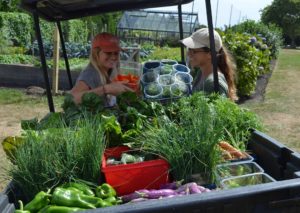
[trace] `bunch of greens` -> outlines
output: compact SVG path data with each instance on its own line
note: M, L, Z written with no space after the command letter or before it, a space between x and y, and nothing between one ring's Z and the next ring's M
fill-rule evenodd
M16 150L14 158L14 163L9 172L13 179L24 191L24 193L30 197L38 192L47 188L51 188L59 184L72 179L82 179L93 182L97 182L100 175L100 168L102 155L106 146L105 141L104 131L101 118L96 118L86 117L86 119L77 121L77 125L71 128L62 123L60 128L50 128L46 130L38 131L25 131L23 144Z
M191 97L181 99L177 104L172 106L172 110L168 111L180 110L176 113L177 120L171 120L167 115L158 117L158 121L156 126L148 125L146 131L143 131L135 140L136 144L141 147L142 150L159 155L166 159L170 164L173 177L177 180L184 179L189 180L193 174L199 174L199 173L212 180L213 178L213 171L216 165L219 161L219 151L215 148L223 133L223 122L215 117L214 107L208 103L207 99L202 95L197 94Z
M251 129L263 130L263 126L257 115L245 108L239 106L228 99L224 98L215 98L214 101L211 95L212 104L213 104L215 108L216 116L223 124L224 131L222 140L228 141L232 145L237 148L244 151L246 148L247 143L251 134Z
M68 126L72 126L77 125L78 120L85 119L87 116L92 117L97 114L101 112L105 112L104 103L103 99L99 96L93 93L87 93L83 95L81 103L77 105L74 101L73 96L69 94L66 95L63 104L62 103L63 112L54 112L56 113L50 112L44 117L40 120L36 118L21 121L21 126L23 130L43 130L51 128L57 128L61 127L62 123L66 124Z
M214 95L207 97L202 93L195 93L191 96L182 98L177 102L174 102L168 105L162 106L158 104L154 105L153 108L157 114L156 121L147 125L146 131L141 132L135 140L136 145L144 151L157 154L165 158L170 164L174 178L178 180L183 179L188 180L193 174L202 173L212 181L214 178L214 170L216 165L219 161L221 156L216 145L220 140L226 140L235 147L245 150L247 142L251 133L251 129L262 129L262 125L255 114L245 109L241 108L236 104L227 99Z

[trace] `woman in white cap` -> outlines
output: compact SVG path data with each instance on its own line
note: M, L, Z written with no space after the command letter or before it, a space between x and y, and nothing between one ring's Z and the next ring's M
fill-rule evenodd
M71 91L71 95L72 94L76 103L81 103L81 97L86 93L92 92L104 97L107 104L111 106L115 104L116 100L115 96L127 91L134 91L125 84L129 82L124 81L112 82L112 79L116 76L117 72L116 68L119 61L119 54L121 49L119 45L119 39L115 36L109 33L100 33L94 37L92 44L91 52L90 57L90 62L84 70L80 74L77 80L76 84Z
M188 49L189 64L194 70L200 69L200 72L196 72L195 80L193 83L193 91L202 91L209 94L214 92L214 85L213 68L210 47L209 32L208 28L202 28L193 33L190 37L186 38L181 41ZM229 98L233 101L237 99L236 93L236 89L234 80L235 72L235 67L232 61L230 56L223 45L221 38L218 32L214 31L215 50L217 52L218 70L219 90L220 94Z

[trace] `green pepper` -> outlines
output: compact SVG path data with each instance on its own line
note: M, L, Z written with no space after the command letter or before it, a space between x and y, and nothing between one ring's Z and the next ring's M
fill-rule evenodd
M68 187L64 189L66 189L71 190L80 194L84 195L84 192L78 189L79 188L72 187Z
M47 205L49 206L46 206L37 213L69 213L73 212L82 211L86 209L75 207L58 206L51 205Z
M113 197L116 196L116 192L114 188L108 184L106 183L102 184L102 185L97 187L96 190L96 196L104 199L109 197Z
M30 213L30 211L24 210L23 207L23 202L20 200L18 201L20 205L20 209L16 210L15 209L15 213Z
M122 201L122 200L119 199L113 196L111 197L109 197L103 200L106 201L112 204L113 205L117 205L123 202Z
M89 186L83 183L71 182L65 184L61 187L66 188L71 187L76 188L81 191L86 195L91 196L95 196L94 192L93 192Z
M56 205L74 207L78 207L88 209L94 209L98 207L101 207L102 205L103 200L99 198L91 196L84 195L70 189L66 189L59 187L57 187L54 191L52 196L52 200L51 203Z
M102 205L98 206L102 208L111 206L115 205L105 200L104 199L101 203L101 204Z
M35 195L34 199L27 204L25 205L24 210L27 210L31 212L32 213L34 213L38 211L50 203L50 200L51 194L49 194L50 190L47 192L41 191L37 194Z

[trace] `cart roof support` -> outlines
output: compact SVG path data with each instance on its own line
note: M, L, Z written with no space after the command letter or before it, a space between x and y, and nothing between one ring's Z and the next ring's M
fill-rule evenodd
M206 8L208 25L210 38L210 43L213 68L214 89L214 90L217 94L219 91L219 85L218 76L217 63L218 65L217 58L217 54L215 49L214 34L213 24L212 17L211 4L210 0L206 0Z
M55 112L53 100L52 94L51 92L49 79L47 69L46 59L45 57L43 43L40 28L39 18L37 14L35 13L33 13L34 23L35 27L35 31L38 42L40 56L42 67L45 84L47 96L48 104L50 112Z
M70 88L71 90L73 86L72 79L70 71L69 63L66 51L64 39L61 26L60 21L57 21L57 25L59 32L61 42L62 52L63 50L63 55L65 62L66 69L68 77Z

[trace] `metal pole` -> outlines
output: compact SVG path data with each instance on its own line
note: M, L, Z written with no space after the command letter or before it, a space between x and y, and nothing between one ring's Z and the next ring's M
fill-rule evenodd
M193 16L194 6L194 2L193 0L192 7L192 14L189 16L191 16L190 21L190 33L194 33L192 31L193 28L192 27Z
M44 78L46 89L48 104L50 112L55 112L52 95L50 87L49 77L48 76L46 60L44 52L43 44L42 39L40 28L39 19L38 15L35 13L33 13L34 23L35 27L35 31L38 42L39 49L41 62L43 71Z
M178 14L179 24L179 28L180 40L184 39L183 38L183 29L182 14L182 7L180 3L178 6ZM181 61L183 64L185 60L184 51L184 47L185 46L181 45Z
M217 20L218 12L219 4L219 0L217 0L217 4L215 18L215 27L217 27Z
M231 23L232 13L233 5L231 4L230 14L229 23L229 29L231 27Z
M60 21L57 21L57 25L59 32L61 42L62 52L63 50L63 55L65 62L66 69L68 77L70 88L71 90L73 86L72 79L70 71L69 63L67 54L66 52L65 43L61 27Z
M217 94L219 91L219 83L218 79L217 62L217 58L215 49L214 34L213 25L211 8L211 4L210 0L206 0L206 5L207 17L209 32L211 52L213 68L214 86L214 90Z

